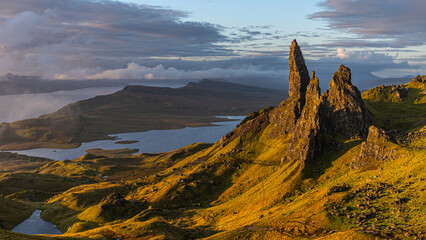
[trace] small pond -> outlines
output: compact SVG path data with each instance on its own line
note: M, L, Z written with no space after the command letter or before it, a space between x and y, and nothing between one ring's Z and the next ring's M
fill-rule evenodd
M39 210L35 210L31 216L23 222L12 229L11 231L19 233L28 234L51 234L60 235L62 234L58 229L55 224L52 223L44 220L40 217L41 212L43 211Z

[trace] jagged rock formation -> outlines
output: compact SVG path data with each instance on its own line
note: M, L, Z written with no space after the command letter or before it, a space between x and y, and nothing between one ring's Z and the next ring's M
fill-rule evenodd
M368 128L371 123L370 117L362 99L360 91L351 83L351 70L343 65L341 65L336 73L333 74L333 77L329 85L330 90L324 94L326 96L328 104L328 117L334 129L334 134L342 135L348 138L365 138L368 132Z
M330 83L330 90L325 92L321 97L321 91L319 87L319 81L313 71L311 79L306 80L305 73L306 67L300 50L294 40L292 47L290 57L290 96L292 96L275 109L272 113L271 121L278 127L283 127L285 133L289 133L293 134L285 159L287 160L300 159L304 161L308 161L318 156L326 142L335 145L337 135L343 136L350 139L355 138L366 137L371 121L359 91L351 82L351 74L350 69L342 65L334 75ZM305 91L304 84L310 82ZM296 53L297 58L293 57ZM304 81L296 81L302 79ZM293 90L296 89L301 92Z
M414 82L426 84L426 76L422 76L418 75L412 80Z
M391 90L391 94L393 92L395 92L395 94L399 101L402 101L406 99L409 95L408 93L408 89L404 88L405 87L401 84L397 86L393 86Z
M289 59L289 66L290 70L289 79L289 96L292 97L300 98L304 100L306 89L308 85L310 80L308 71L301 51L298 45L296 40L293 40L290 48ZM303 108L303 103L301 107Z
M272 134L272 137L275 137L286 134L293 131L297 121L301 114L305 103L305 93L310 80L307 68L301 51L296 40L293 40L290 48L289 59L289 66L290 70L289 79L289 98L280 104L271 115L271 122L275 124L277 131Z
M319 86L319 80L313 71L312 78L307 88L306 95L306 103L301 114L301 117L298 119L296 127L294 131L292 140L289 146L286 156L288 160L295 159L301 159L308 160L312 159L320 152L323 142L324 126L323 122L324 114L324 98L321 97L321 90Z
M337 148L341 145L336 138L343 137L347 139L366 138L371 121L368 112L361 97L360 91L351 83L351 74L350 69L342 65L334 75L330 83L330 90L321 95L321 90L319 86L319 80L313 71L311 78L307 77L307 68L301 51L296 41L292 42L289 58L290 75L289 80L290 87L289 92L291 96L274 109L252 114L245 119L236 129L221 140L223 146L237 137L244 140L248 135L252 138L261 135L262 131L271 125L272 129L269 133L269 139L284 138L290 139L288 145L285 156L281 159L281 163L295 160L310 161L319 155L325 146Z
M361 146L361 150L359 156L351 164L351 168L357 170L361 169L365 170L369 169L373 169L380 165L384 161L389 160L396 157L395 153L398 152L392 148L393 144L391 139L384 130L380 129L373 125L370 125L367 140L363 142Z

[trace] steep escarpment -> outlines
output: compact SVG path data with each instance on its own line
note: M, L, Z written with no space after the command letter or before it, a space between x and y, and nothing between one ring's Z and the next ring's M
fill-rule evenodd
M397 145L393 141L389 135L383 130L371 125L369 129L368 136L366 140L361 145L360 153L354 160L351 164L351 168L359 170L369 170L377 168L381 166L385 163L400 157L397 150Z

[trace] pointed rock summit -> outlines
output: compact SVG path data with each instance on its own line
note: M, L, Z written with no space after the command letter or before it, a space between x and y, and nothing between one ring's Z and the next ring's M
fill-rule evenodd
M371 125L371 121L368 112L362 99L360 91L356 87L352 85L351 78L351 70L343 65L341 65L338 70L338 71L333 74L333 77L329 85L329 92L324 93L328 100L330 124L331 122L336 134L342 135L348 138L363 138L367 137L369 126Z
M289 66L290 70L289 79L289 93L290 97L300 97L303 99L305 96L306 89L308 85L310 80L308 71L301 51L298 45L296 40L293 40L290 48L289 59Z
M382 163L390 160L398 158L399 154L394 143L384 130L380 129L373 125L369 126L368 138L361 145L361 149L358 157L356 157L350 164L350 168L358 170L368 170L377 169L378 166L382 165Z
M342 65L334 75L329 86L330 90L321 95L321 90L319 86L319 80L313 71L310 78L302 53L295 39L291 46L289 57L290 74L289 79L289 91L290 97L285 100L277 107L266 113L250 118L235 131L235 136L240 136L243 140L245 134L251 131L256 132L251 137L257 137L264 129L268 128L268 139L281 139L284 143L288 143L286 153L281 162L299 161L304 164L314 160L326 149L339 149L342 145L338 139L345 139L366 138L371 121L367 110L361 97L360 91L352 85L350 69Z
M289 79L289 98L282 102L271 114L271 121L275 126L275 130L271 135L271 137L276 137L284 135L293 131L297 121L301 114L305 103L305 94L310 80L307 68L301 51L296 40L293 40L290 48L289 59L289 66L290 70Z
M367 110L361 97L360 91L351 83L351 70L343 65L339 67L338 71L334 74L329 86L330 90L321 95L321 90L319 86L319 79L315 76L315 72L312 72L312 76L309 78L306 66L300 49L295 40L291 44L289 59L290 74L289 79L289 89L290 97L279 106L271 112L271 123L274 124L276 136L284 136L291 133L291 139L285 159L286 161L299 159L305 162L310 161L320 154L324 146L338 148L340 145L337 139L340 136L348 139L361 138L366 138L371 121Z

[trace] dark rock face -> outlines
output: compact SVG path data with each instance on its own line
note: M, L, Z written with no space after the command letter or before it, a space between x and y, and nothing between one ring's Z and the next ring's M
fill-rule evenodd
M319 81L317 77L315 77L315 73L312 73L312 78L307 88L306 95L306 102L300 117L297 122L296 127L293 133L293 137L290 144L286 155L288 160L295 159L302 159L306 161L312 160L321 150L324 139L324 107L325 99L321 97L321 90L319 86Z
M409 96L408 91L408 89L404 88L404 86L400 84L400 85L392 87L392 88L391 92L395 92L395 93L397 97L400 101L404 100Z
M416 82L426 84L426 76L422 76L418 75L411 81Z
M337 136L342 136L350 139L367 137L368 129L371 123L370 117L362 99L360 91L351 83L351 73L350 69L342 65L334 75L330 83L330 90L321 95L318 79L313 71L311 79L308 76L306 67L300 49L295 41L293 41L289 57L290 75L289 79L290 83L290 97L279 106L272 111L270 115L270 121L273 125L275 130L270 137L278 137L287 134L292 134L292 139L290 142L286 156L283 160L288 161L299 159L305 162L310 161L320 154L325 145L335 147L341 146L337 140Z
M278 137L289 133L293 131L301 114L305 103L305 93L310 80L307 68L300 48L294 39L290 47L289 62L290 73L289 76L289 93L290 97L281 103L271 114L271 121L275 126L276 131L272 135L271 137Z
M263 109L258 112L254 112L250 114L232 131L227 134L221 138L220 143L224 146L236 138L240 137L240 141L239 145L243 144L244 140L248 140L246 137L250 131L252 132L251 137L255 136L264 130L270 123L269 118L269 114L273 107L269 107L264 109Z
M290 135L290 140L285 157L281 160L286 162L298 160L304 163L312 160L321 154L325 147L339 148L340 144L336 137L341 136L351 139L355 138L366 137L371 122L360 93L358 89L351 84L351 70L341 64L330 83L330 90L321 95L321 90L319 86L319 80L314 73L309 77L302 53L296 41L292 42L289 57L290 74L289 79L289 91L290 97L284 101L277 107L266 114L255 114L248 117L246 121L222 141L224 143L238 135L244 140L245 133L253 132L252 136L262 132L267 126L271 124L271 131L268 138L278 138Z
M290 73L289 76L289 92L290 98L295 97L297 98L300 97L304 100L306 89L310 80L308 71L300 48L294 39L290 47L289 62ZM302 106L303 108L303 103Z
M351 83L351 73L350 69L342 65L341 65L336 73L333 74L333 77L329 85L330 90L324 94L327 98L328 106L328 117L331 125L334 130L334 134L338 134L350 138L365 138L368 132L368 128L371 124L371 121L368 112L362 99L360 91Z
M374 159L379 160L383 160L390 156L395 151L389 150L389 146L391 142L390 137L386 134L384 130L378 128L373 125L371 125L369 129L368 136L366 141L362 143L361 147L360 158L364 160Z
M124 206L126 203L127 202L121 194L117 192L114 192L109 195L100 202L101 207L114 206Z
M363 142L361 146L361 150L359 156L351 164L352 169L360 170L364 170L375 169L385 161L389 160L398 156L395 156L396 150L392 148L393 143L390 137L386 134L384 130L378 128L373 125L370 125L367 140Z
M291 133L294 129L302 111L301 106L300 98L288 98L272 111L271 110L270 119L271 122L274 126L274 130L269 137L273 138L282 136Z

